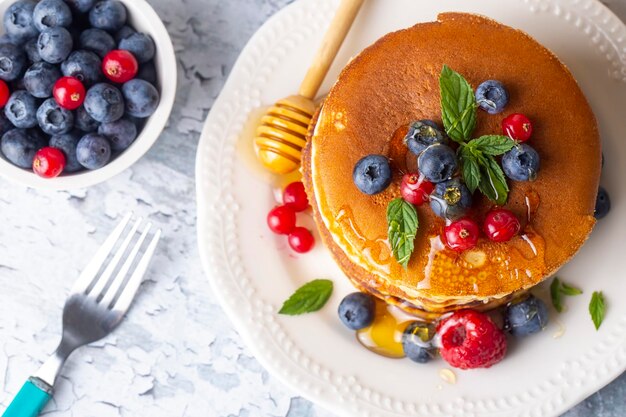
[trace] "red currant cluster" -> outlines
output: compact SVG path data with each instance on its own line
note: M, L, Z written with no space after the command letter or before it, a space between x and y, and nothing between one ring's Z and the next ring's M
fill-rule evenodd
M273 208L268 214L267 219L267 223L269 227L275 234L288 235L288 243L293 250L299 253L305 253L310 251L313 247L315 242L312 233L306 228L296 226L296 213L306 210L309 206L308 198L302 183L298 181L290 184L284 189L282 197L283 205Z

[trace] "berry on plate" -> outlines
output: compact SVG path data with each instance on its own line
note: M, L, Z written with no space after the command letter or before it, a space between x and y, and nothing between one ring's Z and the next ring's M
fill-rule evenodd
M47 98L51 96L54 84L61 76L58 66L50 64L46 62L37 62L27 69L23 77L24 87L31 95L37 98Z
M340 303L338 309L338 314L340 319L345 326L352 330L359 330L371 325L374 320L376 304L372 295L360 292L354 292L344 297Z
M0 149L8 161L21 168L31 169L36 152L43 147L47 145L47 141L39 132L34 129L23 129L18 128L7 131L2 137L0 141Z
M2 80L0 80L0 108L4 108L7 103L11 94L8 85Z
M511 179L515 181L534 181L537 177L538 172L540 168L540 158L535 149L524 143L522 143L514 147L502 156L502 167L505 174Z
M124 100L119 89L109 84L103 83L97 83L88 90L83 104L88 114L94 119L102 123L115 121L121 118L124 114Z
M510 137L510 138L519 142L524 142L528 140L532 134L532 122L524 115L519 113L515 113L508 116L502 120L502 130L504 135Z
M451 178L458 168L458 163L455 151L447 145L439 144L429 145L418 157L418 168L420 173L429 181L433 183L440 183Z
M485 235L491 240L497 242L504 242L509 240L519 232L521 227L519 219L515 215L514 213L509 210L500 208L498 209L490 210L485 217L483 228Z
M296 222L296 216L295 212L292 208L282 205L284 206L278 206L272 209L268 214L267 219L267 223L269 227L274 233L279 234L288 234L292 232L295 228Z
M295 227L293 231L288 235L288 242L290 246L295 252L302 253L307 253L313 248L315 241L311 231L303 227Z
M54 98L60 107L70 110L74 110L81 106L84 101L86 92L84 86L77 78L71 77L62 77L57 80L53 88L53 94Z
M122 91L126 105L126 112L131 116L139 118L145 118L150 116L156 111L160 99L158 90L153 85L146 81L141 79L134 79L125 83L122 87Z
M402 179L400 189L402 197L404 200L414 205L419 206L429 201L431 192L432 193L436 185L426 180L418 173L406 173Z
M61 150L53 147L43 147L35 155L32 167L34 172L41 177L46 178L53 178L59 176L64 169L66 163L64 154Z
M404 143L412 153L419 156L427 147L436 143L447 144L447 139L439 127L434 121L425 119L413 122L409 127L409 129L404 139Z
M353 172L353 182L359 190L365 194L372 195L382 192L390 185L392 178L392 174L388 159L382 155L368 155L359 160L355 166Z
M290 207L298 212L306 210L308 208L309 204L308 198L302 182L298 181L289 184L283 191L283 204Z
M102 136L92 133L88 133L80 139L77 145L76 153L78 162L84 167L91 170L100 168L109 162L111 155L111 149L108 140Z
M477 103L480 108L490 114L496 114L502 112L505 106L508 104L509 98L508 92L502 83L496 80L487 80L479 85L475 93L475 98Z
M101 59L93 51L78 50L71 53L65 61L61 65L61 70L64 76L73 77L80 80L87 88L101 80L102 76L101 69Z
M154 57L156 50L154 42L149 35L142 33L134 33L120 40L118 47L119 49L128 51L132 53L139 63L145 63L149 61Z
M430 205L435 215L445 219L454 220L463 217L472 205L472 196L468 188L457 177L450 180L437 184L434 191L431 195L430 200Z
M598 193L597 195L595 207L594 216L597 220L604 218L609 212L611 208L611 203L609 195L607 191L603 187L599 187Z
M455 251L460 252L474 248L478 241L480 230L476 222L468 218L463 218L446 225L444 229L444 240L447 247Z
M413 321L407 326L402 335L402 347L405 354L410 360L419 363L426 363L435 357L436 349L433 344L433 338L436 332L434 325L425 322L417 321Z
M43 102L37 111L37 120L42 131L50 135L56 135L69 132L74 127L74 116L72 112L59 106L55 99L51 98Z
M437 329L440 340L440 356L453 367L461 369L488 368L502 360L506 354L507 346L505 335L486 314L471 310L460 310L439 322Z
M513 335L519 337L525 336L539 332L547 326L549 316L546 304L541 300L530 294L528 297L520 301L511 304L506 308L505 315L505 328Z
M102 71L107 78L112 81L118 83L124 83L133 79L136 75L139 69L137 61L133 54L125 50L112 50L103 58L102 65Z

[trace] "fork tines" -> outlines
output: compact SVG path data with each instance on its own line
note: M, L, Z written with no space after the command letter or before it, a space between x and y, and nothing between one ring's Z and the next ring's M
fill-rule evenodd
M128 213L109 236L83 271L72 289L72 293L77 294L81 293L109 309L124 312L128 309L145 273L161 235L160 228L153 232L151 239L147 243L147 238L151 231L153 225L149 222L142 226L143 220L141 216L131 223L132 213Z

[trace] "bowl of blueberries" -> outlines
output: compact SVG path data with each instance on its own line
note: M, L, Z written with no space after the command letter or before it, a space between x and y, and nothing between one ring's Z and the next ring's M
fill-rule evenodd
M145 0L7 0L0 3L3 19L0 40L0 175L34 188L62 189L83 188L105 181L132 165L153 145L163 129L172 109L176 88L176 60L172 44L166 29L156 13Z

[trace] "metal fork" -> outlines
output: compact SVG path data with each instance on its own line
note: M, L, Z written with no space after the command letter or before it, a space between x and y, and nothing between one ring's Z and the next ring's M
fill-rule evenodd
M55 352L23 386L4 413L3 417L36 417L52 396L53 387L57 376L70 354L79 347L101 339L114 330L121 321L128 310L151 260L161 235L160 229L155 232L141 257L140 253L152 226L149 222L139 233L142 221L139 217L125 234L133 214L129 212L112 232L83 271L73 287L64 307L62 339Z

